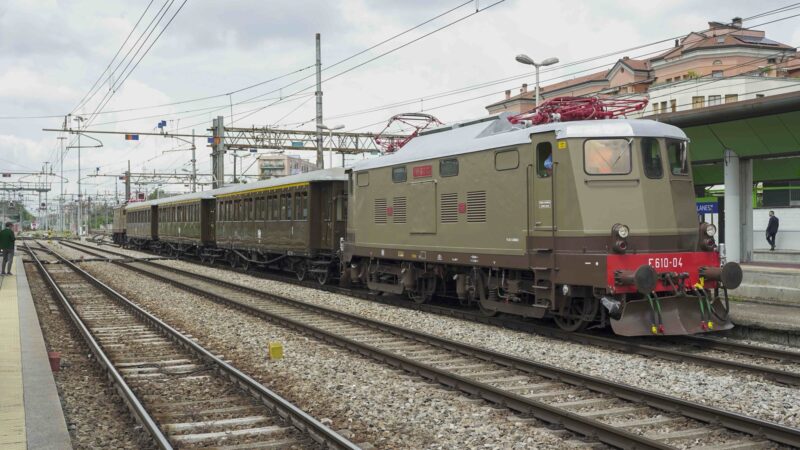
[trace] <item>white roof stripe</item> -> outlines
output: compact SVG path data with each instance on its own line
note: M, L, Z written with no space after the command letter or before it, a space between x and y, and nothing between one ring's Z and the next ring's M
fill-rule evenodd
M565 122L560 122L528 127L511 127L504 114L495 119L424 134L413 139L401 149L395 153L358 162L351 168L354 172L436 158L458 155L490 149L514 146L531 142L531 134L555 131L557 139L598 137L629 137L642 136L687 139L685 132L674 126L650 120L638 119L617 119Z

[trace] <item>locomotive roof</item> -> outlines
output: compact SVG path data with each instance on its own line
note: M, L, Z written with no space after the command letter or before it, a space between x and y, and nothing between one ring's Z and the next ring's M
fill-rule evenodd
M323 181L344 181L348 180L342 167L320 170L294 175L263 180L251 183L233 185L201 192L189 193L141 202L129 203L125 209L131 211L142 209L156 205L165 205L203 199L208 199L223 195L283 186L292 184Z
M358 171L474 152L523 144L530 143L532 134L554 131L557 139L578 138L633 137L637 136L664 137L687 139L685 133L677 127L651 120L639 119L616 119L560 122L524 127L513 125L507 120L508 113L504 113L492 119L470 122L438 128L414 138L398 152L388 155L356 162L351 170Z

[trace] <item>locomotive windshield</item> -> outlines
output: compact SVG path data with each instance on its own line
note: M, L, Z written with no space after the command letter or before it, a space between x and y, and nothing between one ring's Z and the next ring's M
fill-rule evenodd
M689 170L688 153L686 141L671 139L667 139L666 143L671 173L674 175L689 175Z
M645 175L651 179L659 179L663 177L663 168L661 156L661 149L658 139L654 138L643 138L641 142L642 159Z
M584 168L586 173L590 175L622 175L631 173L631 141L624 139L591 139L584 142Z

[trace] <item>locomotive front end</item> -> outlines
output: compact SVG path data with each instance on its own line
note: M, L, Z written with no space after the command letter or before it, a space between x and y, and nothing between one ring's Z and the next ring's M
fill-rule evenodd
M628 139L587 140L584 147L585 173L586 194L596 202L592 209L604 211L587 221L591 230L613 221L605 243L605 268L599 267L603 272L605 288L599 299L614 333L621 335L681 335L725 330L733 327L728 314L728 290L738 287L742 279L742 271L737 263L731 261L722 266L715 237L716 226L704 222L699 224L694 205L695 194L688 155L688 140L678 131L665 130L666 136L657 134L658 130L667 125L653 124L650 136L638 136Z
M721 266L718 252L643 253L632 255L608 255L606 276L610 295L601 297L601 303L607 310L612 328L616 334L628 336L657 334L670 335L681 335L726 330L733 327L728 311L727 289L735 289L742 281L741 267L733 261Z

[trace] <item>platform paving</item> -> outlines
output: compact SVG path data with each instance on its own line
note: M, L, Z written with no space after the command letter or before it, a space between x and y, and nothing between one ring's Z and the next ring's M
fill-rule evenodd
M44 340L36 313L21 256L17 256L12 269L13 275L0 277L0 449L68 449L72 448L55 382L50 367Z

